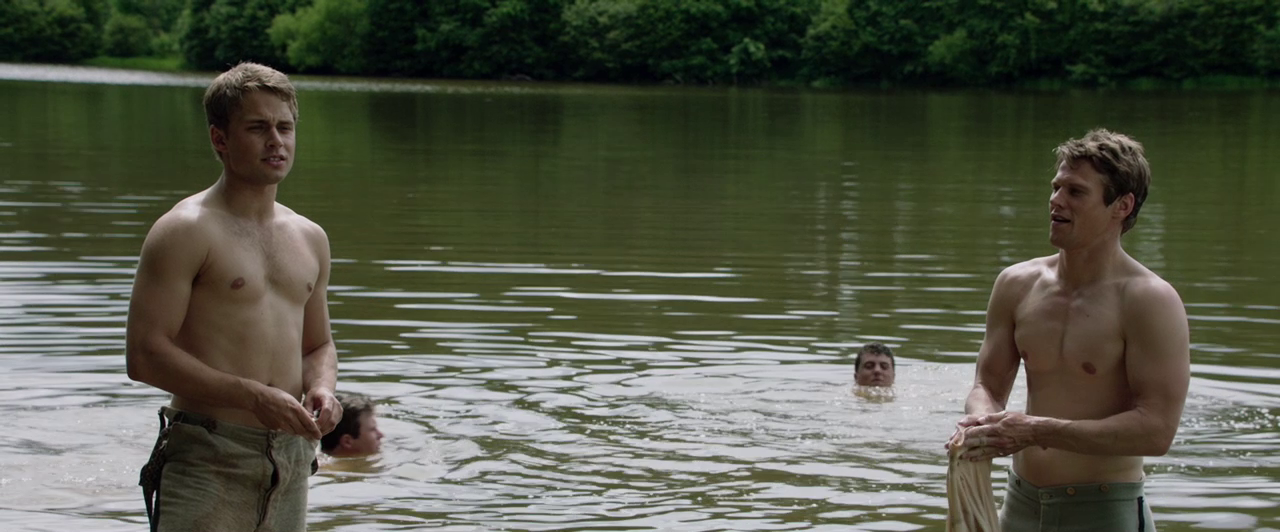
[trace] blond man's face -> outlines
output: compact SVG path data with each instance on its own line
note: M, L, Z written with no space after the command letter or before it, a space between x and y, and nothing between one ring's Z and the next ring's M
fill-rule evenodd
M262 186L277 184L284 180L292 168L296 146L295 131L296 125L291 108L285 100L268 91L256 90L246 95L232 116L225 131L213 126L210 129L210 138L224 165L224 170L228 177L249 184Z

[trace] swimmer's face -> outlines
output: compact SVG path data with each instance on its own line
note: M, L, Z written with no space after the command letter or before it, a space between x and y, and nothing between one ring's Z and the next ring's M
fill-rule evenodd
M377 422L374 412L370 411L361 415L360 422L360 434L356 437L343 442L346 449L352 455L358 456L376 454L380 449L380 443L384 434L378 429ZM349 437L344 435L344 440Z
M865 353L855 373L855 380L858 385L865 386L892 386L895 378L895 370L893 362L887 355L876 353Z

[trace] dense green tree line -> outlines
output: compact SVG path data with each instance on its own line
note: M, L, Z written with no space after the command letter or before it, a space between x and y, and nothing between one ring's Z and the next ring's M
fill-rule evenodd
M187 0L0 0L0 61L73 62L101 55L124 57L176 53L178 49L178 24Z
M110 9L107 0L0 0L0 60L15 61L47 61L51 62L72 61L94 56L100 51L105 23Z
M180 53L188 67L216 71L242 60L254 60L292 71L370 75L494 79L502 78L620 82L988 85L1040 79L1102 84L1145 78L1177 80L1210 76L1274 76L1280 73L1280 0L740 0L0 0L0 60L72 61L99 54L126 56Z

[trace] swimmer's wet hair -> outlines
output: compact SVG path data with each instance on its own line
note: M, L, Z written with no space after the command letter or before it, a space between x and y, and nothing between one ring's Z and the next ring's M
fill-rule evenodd
M855 361L855 368L860 368L862 359L864 354L878 354L887 356L891 362L891 366L896 368L896 363L893 352L889 347L882 343L878 342L871 342L862 346L857 355Z
M346 393L337 393L336 396L343 408L343 414L341 419L332 431L322 437L321 442L321 450L327 453L332 451L338 446L343 435L348 434L357 439L361 432L360 420L365 413L372 413L375 409L375 403L367 397L362 395Z

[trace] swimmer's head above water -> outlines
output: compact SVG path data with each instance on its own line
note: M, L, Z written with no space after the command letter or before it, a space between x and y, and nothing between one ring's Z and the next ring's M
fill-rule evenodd
M343 416L333 431L325 435L321 441L321 450L328 455L336 457L353 457L366 456L378 453L383 434L378 428L375 413L375 405L369 398L359 395L340 393L336 395L343 407Z
M859 351L855 360L855 383L861 386L871 386L888 387L894 384L896 367L892 350L887 346L879 342L872 342L863 346Z

